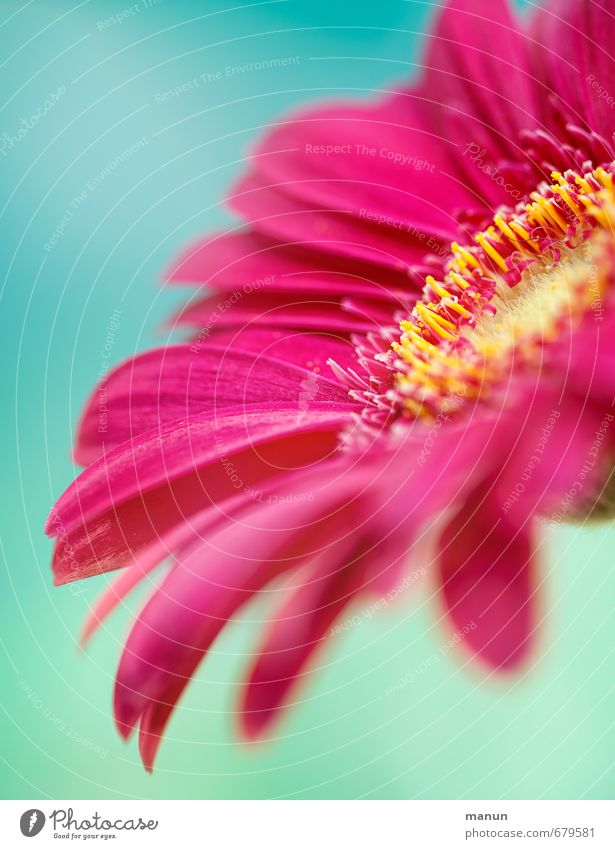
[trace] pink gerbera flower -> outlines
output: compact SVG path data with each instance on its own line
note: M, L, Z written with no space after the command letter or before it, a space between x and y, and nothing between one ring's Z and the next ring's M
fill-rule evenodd
M163 730L184 688L221 630L252 596L272 583L283 598L248 671L239 709L243 731L249 738L264 734L341 612L359 596L378 597L404 584L405 571L431 563L453 628L463 630L466 648L495 669L512 669L526 659L535 641L541 518L555 522L610 516L615 384L615 200L613 150L615 74L610 41L614 20L606 0L553 2L526 22L517 21L503 1L455 0L440 12L417 83L370 103L347 103L300 114L280 124L261 142L229 201L246 225L199 241L173 266L170 281L200 284L197 294L176 319L193 329L191 342L144 353L117 368L95 391L79 424L75 457L87 468L55 505L47 531L58 538L52 566L57 584L124 567L86 623L85 639L133 587L161 563L165 572L130 631L117 672L114 715L124 737L139 725L142 759L151 768ZM100 427L101 397L107 416Z

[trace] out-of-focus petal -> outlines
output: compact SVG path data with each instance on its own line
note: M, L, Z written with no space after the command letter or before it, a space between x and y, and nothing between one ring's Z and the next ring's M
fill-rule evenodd
M482 661L497 669L506 670L516 667L527 658L534 641L534 632L537 625L537 597L531 521L519 528L499 517L490 507L488 492L480 491L450 518L439 540L438 551L438 570L446 609L455 638L461 642Z

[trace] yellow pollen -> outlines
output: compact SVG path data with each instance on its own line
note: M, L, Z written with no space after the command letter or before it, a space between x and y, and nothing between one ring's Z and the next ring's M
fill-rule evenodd
M514 242L518 242L518 237L508 223L500 214L499 214L494 216L494 222L503 234L509 238Z
M603 167L600 166L594 171L596 178L604 188L611 189L613 186L613 182L612 175L606 172Z
M530 234L520 222L516 220L511 220L509 223L510 228L526 242L531 246L534 251L539 252L539 247L536 241L531 238Z
M552 203L546 198L540 195L536 192L532 192L530 196L534 199L535 203L531 206L541 218L543 223L551 221L561 229L562 233L566 232L568 228L566 223Z
M444 321L434 312L421 302L416 305L417 312L424 323L433 331L443 339L456 339L456 335L448 331L441 325ZM454 325L449 322L445 322L451 327L449 328L454 329Z
M460 289L464 290L468 289L470 284L459 274L456 272L451 270L449 273L451 279Z
M480 268L479 263L472 253L465 248L461 246L455 241L451 245L452 252L457 260L461 259L464 266L469 266L476 269Z
M450 297L450 293L440 284L436 281L434 277L429 274L426 278L426 284L428 284L436 294L442 298Z
M613 179L614 162L584 173L552 171L552 182L531 193L525 208L497 211L490 226L474 235L476 246L468 247L452 241L449 259L444 265L443 280L428 274L423 298L414 305L411 315L400 323L401 337L390 346L398 358L397 386L404 415L433 418L445 401L455 410L467 399L476 398L501 375L507 351L518 358L535 356L541 345L556 337L558 308L566 318L589 307L585 253L576 250L599 229L602 234L615 228L615 185ZM543 238L550 249L542 254Z
M583 191L589 194L592 192L592 188L586 179L580 176L575 174L575 181Z
M509 270L503 258L487 239L484 233L478 233L475 237L476 241L485 252L505 273Z

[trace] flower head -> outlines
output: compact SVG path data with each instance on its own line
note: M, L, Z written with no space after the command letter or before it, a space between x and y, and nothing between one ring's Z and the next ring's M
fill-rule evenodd
M176 262L169 280L200 284L197 293L176 318L191 329L191 342L144 353L117 368L93 394L80 422L75 455L87 468L58 501L47 527L58 538L52 567L58 584L125 567L85 624L86 639L131 589L162 563L165 572L131 629L117 673L114 715L124 737L139 725L142 759L150 769L166 724L183 690L220 631L255 594L266 590L282 598L249 669L239 708L243 732L251 738L265 733L336 621L358 597L397 594L410 570L432 566L449 617L470 652L497 670L513 669L526 659L535 641L540 575L536 565L541 523L612 516L612 462L615 379L614 111L608 100L615 74L606 38L613 25L606 2L552 2L524 24L514 18L505 1L453 0L439 14L418 82L367 104L346 104L297 115L264 138L230 200L246 224L196 243ZM106 428L99 429L99 393L105 396Z

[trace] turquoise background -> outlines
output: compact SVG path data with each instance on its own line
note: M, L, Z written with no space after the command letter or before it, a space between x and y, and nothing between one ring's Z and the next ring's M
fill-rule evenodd
M289 107L316 97L367 95L408 74L433 7L429 3L298 0L232 5L232 1L140 3L139 12L105 29L96 25L131 3L36 1L0 4L0 132L12 136L60 85L67 90L43 118L0 157L2 367L2 491L0 569L2 576L0 794L7 798L393 797L398 798L611 797L614 789L614 672L612 610L615 593L613 530L561 528L551 532L545 561L543 651L531 668L514 681L484 678L447 644L429 581L374 617L357 610L358 623L332 642L318 661L319 669L273 742L249 748L236 740L231 716L239 677L267 606L260 600L219 641L176 713L152 777L143 772L134 742L126 746L117 738L110 715L112 679L131 611L119 610L86 653L79 653L74 635L107 578L54 590L48 568L51 546L41 531L48 509L76 472L69 455L76 416L106 361L102 353L114 312L120 311L109 352L109 363L167 339L161 322L182 294L160 289L160 274L186 240L231 220L219 201L260 129ZM297 65L222 78L158 103L155 95L202 74L269 58L299 56ZM92 191L86 186L109 162L145 137L146 141ZM75 199L79 207L51 251L43 248Z

